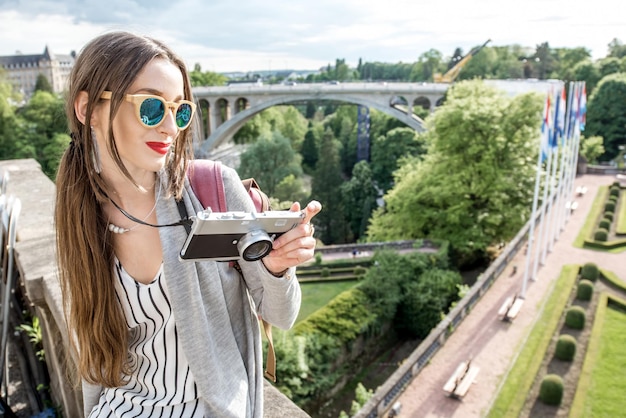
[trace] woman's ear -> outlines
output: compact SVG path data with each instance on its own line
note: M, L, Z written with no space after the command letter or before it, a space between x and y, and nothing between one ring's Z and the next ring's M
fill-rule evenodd
M74 109L77 119L84 125L86 124L93 125L96 111L92 113L91 117L91 121L87 122L86 119L87 109L89 102L89 97L87 91L80 91L77 96L74 103Z

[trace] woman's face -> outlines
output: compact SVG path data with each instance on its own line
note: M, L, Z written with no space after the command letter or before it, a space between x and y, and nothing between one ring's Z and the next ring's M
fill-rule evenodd
M113 131L117 148L122 161L127 169L136 180L142 178L146 171L155 172L161 169L165 164L168 151L179 134L174 115L171 109L166 109L164 119L158 127L146 127L138 119L135 104L128 101L123 100L113 121ZM179 68L168 60L157 58L147 64L125 93L130 94L146 94L159 96L169 102L177 102L185 98L183 77ZM98 138L102 158L110 157L107 152L103 152L106 148L106 144ZM106 123L102 127L106 132L100 132L98 136L104 138L108 127ZM105 171L108 164L104 164Z

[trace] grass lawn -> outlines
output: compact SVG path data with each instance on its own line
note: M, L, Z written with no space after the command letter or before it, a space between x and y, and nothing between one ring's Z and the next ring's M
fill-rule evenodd
M585 239L592 237L597 224L600 214L603 213L604 206L608 193L608 186L600 186L584 224L573 244L574 247L582 248L584 247Z
M618 218L616 220L616 234L626 234L626 192L622 191L620 194Z
M616 303L607 303L607 298L603 296L603 302L599 307L599 313L594 324L593 335L583 368L581 379L571 411L570 417L614 417L623 416L626 406L626 399L624 395L626 391L626 381L623 377L626 363L626 352L624 348L626 344L626 308Z
M327 282L323 283L319 282L313 283L301 283L302 295L302 305L296 322L303 320L315 311L329 303L333 298L344 291L353 287L359 283L358 281L354 280L348 281Z

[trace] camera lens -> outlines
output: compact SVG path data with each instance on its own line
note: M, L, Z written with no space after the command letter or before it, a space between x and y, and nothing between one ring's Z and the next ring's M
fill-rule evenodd
M244 235L239 241L237 245L240 254L243 259L247 261L256 261L266 256L272 250L272 241L266 232L262 230L255 230L257 231L252 231Z

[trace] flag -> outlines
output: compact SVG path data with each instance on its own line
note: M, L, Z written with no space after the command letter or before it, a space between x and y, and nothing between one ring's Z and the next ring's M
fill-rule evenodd
M558 141L559 139L563 140L564 135L565 131L565 125L566 101L565 88L562 88L558 98L556 101L555 110L555 116L553 132L553 136L551 144L550 144L552 148L558 147Z
M541 130L540 148L541 156L541 162L543 163L547 158L550 152L551 140L550 114L551 108L551 103L550 98L551 94L549 93L547 96L544 108L542 125Z
M583 82L582 84L582 91L580 97L579 114L579 118L580 130L584 132L586 120L586 86Z
M579 116L578 111L579 101L580 93L579 95L578 83L574 83L570 92L570 98L571 98L569 111L567 121L568 119L568 138L572 138L574 135L574 130L576 127L576 122L579 121Z

